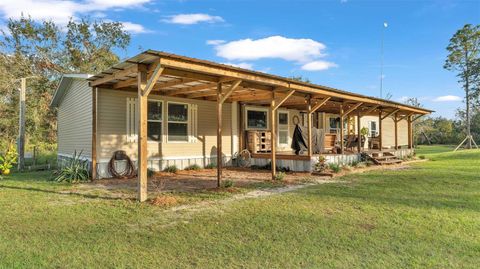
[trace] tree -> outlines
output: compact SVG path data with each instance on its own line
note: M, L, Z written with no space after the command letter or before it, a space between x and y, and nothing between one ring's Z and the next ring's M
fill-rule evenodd
M474 26L470 24L466 24L463 28L457 31L451 39L447 49L449 53L445 62L444 68L451 71L458 72L459 82L462 83L465 93L466 131L468 139L467 148L472 148L471 133L471 117L470 112L472 100L476 95L475 91L477 91L480 68L480 62L479 58L480 50L480 25Z
M31 77L27 82L27 103L26 126L27 140L34 143L43 142L54 143L56 139L56 119L55 112L49 108L54 91L62 74L67 73L97 73L120 61L116 50L125 50L130 42L130 36L119 22L90 21L86 19L72 20L63 28L50 21L37 22L28 17L22 17L17 20L9 19L6 30L2 30L3 37L0 41L0 131L2 135L0 146L14 140L17 134L18 118L18 78L25 77Z

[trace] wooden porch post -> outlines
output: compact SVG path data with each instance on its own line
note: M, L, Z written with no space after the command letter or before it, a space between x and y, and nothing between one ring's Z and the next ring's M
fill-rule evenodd
M307 109L307 127L308 145L308 155L310 158L313 154L312 144L312 114L314 114L310 111L312 111L311 98L308 98Z
M358 142L357 149L358 153L360 153L362 148L361 141L362 140L361 133L361 114L359 110L357 113L357 134Z
M382 111L380 108L379 113L379 150L381 151L383 146L382 139L382 124L383 126L382 121Z
M340 105L340 152L338 153L343 154L344 150L344 112L343 105Z
M223 162L222 153L222 103L222 84L218 82L217 87L217 187L221 187L222 171Z
M231 95L235 90L241 83L241 80L234 80L228 89L224 94L221 82L217 83L217 95L216 93L217 99L217 187L221 187L222 171L223 164L222 147L222 112L223 104Z
M394 122L395 138L395 149L398 149L398 113L395 113L394 116Z
M414 116L408 116L407 120L408 122L408 148L411 149L413 148L413 134L412 121L412 117Z
M270 104L270 117L269 122L270 120L271 140L271 172L272 180L274 180L276 175L276 125L277 127L276 120L276 113L277 109L276 108L275 92L276 91L272 92L272 98Z
M139 69L137 77L138 89L138 113L139 117L138 132L138 181L137 185L138 191L138 195L137 199L141 202L147 200L147 133L147 116L148 96L144 94L147 84L147 73L146 68L140 68L145 66L139 65Z
M97 138L97 88L95 87L93 88L92 89L92 139L91 160L91 176L92 180L96 180L97 178L97 154L96 150Z

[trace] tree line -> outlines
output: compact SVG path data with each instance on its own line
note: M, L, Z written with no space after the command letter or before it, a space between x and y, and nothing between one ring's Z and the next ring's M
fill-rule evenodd
M18 122L20 78L27 78L26 119L26 139L27 145L56 145L56 111L49 106L58 83L63 73L84 73L95 74L120 61L119 53L126 50L130 42L131 37L120 22L92 21L86 18L78 20L70 20L66 26L60 26L51 21L37 22L25 15L18 19L9 19L6 29L2 30L2 36L0 43L0 152L16 140L18 133Z

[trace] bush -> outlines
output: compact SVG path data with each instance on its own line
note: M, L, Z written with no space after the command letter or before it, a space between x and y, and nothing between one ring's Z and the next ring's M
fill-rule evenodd
M271 162L268 163L262 166L260 165L252 165L249 167L253 170L271 170ZM292 170L288 167L286 167L278 166L277 164L276 169L277 171L284 172L289 172Z
M10 170L13 166L13 164L16 164L18 155L16 151L14 144L10 145L5 155L1 156L0 157L0 178L1 180L1 175L6 175L10 174Z
M332 163L329 165L329 169L335 173L339 173L341 170L341 166L337 164Z
M280 172L276 173L276 174L274 178L276 181L283 181L286 175L284 172Z
M324 172L328 167L328 165L326 163L326 158L323 156L319 156L317 161L314 165L314 170L318 172Z
M213 169L217 168L216 164L212 163L208 164L205 166L205 169Z
M172 173L177 173L178 171L178 167L177 169L176 165L172 165L170 166L164 167L166 168L162 171Z
M196 164L192 164L185 168L185 170L192 170L196 171L201 169L201 168L200 166Z
M90 180L90 176L88 166L88 161L82 159L82 151L78 155L76 151L75 151L72 158L67 161L66 165L56 172L57 176L54 179L54 181L61 182L73 183L86 182Z
M426 158L425 155L420 155L419 158L423 160L424 159Z
M222 187L225 188L230 188L234 187L234 181L229 179L222 181Z
M154 177L154 176L156 172L155 170L148 168L147 171L147 177L150 178Z

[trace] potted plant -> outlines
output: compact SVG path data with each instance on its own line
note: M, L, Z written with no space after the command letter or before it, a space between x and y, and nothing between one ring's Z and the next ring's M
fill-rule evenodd
M368 139L369 129L365 127L362 127L360 131L360 133L364 141L363 148L368 148Z

